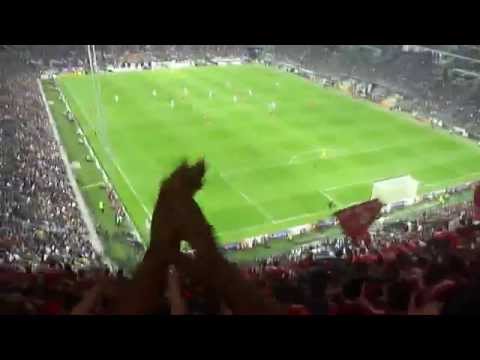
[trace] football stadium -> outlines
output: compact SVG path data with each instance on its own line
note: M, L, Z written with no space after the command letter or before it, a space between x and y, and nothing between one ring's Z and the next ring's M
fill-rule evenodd
M28 282L43 300L17 302L13 311L0 300L0 313L71 314L299 314L348 315L410 314L434 315L465 312L478 298L462 295L462 285L475 292L480 236L480 46L474 45L4 45L0 47L1 76L0 91L0 141L5 144L0 177L0 260L6 269L0 283L12 289ZM43 275L56 280L29 282ZM108 283L108 295L96 293ZM145 293L145 301L138 299L138 293Z
M476 163L480 150L476 144L414 120L410 115L390 111L361 99L354 99L337 89L326 89L297 75L259 65L233 65L222 67L196 67L184 69L168 69L144 72L98 74L95 79L88 75L63 75L58 78L59 85L88 140L105 168L127 211L145 240L160 179L169 174L184 158L192 162L204 157L208 168L204 189L198 195L198 200L215 229L222 243L237 242L252 236L268 234L311 223L332 215L334 211L371 199L374 183L387 179L411 176L420 183L418 195L471 181L480 175ZM88 189L102 184L84 184Z

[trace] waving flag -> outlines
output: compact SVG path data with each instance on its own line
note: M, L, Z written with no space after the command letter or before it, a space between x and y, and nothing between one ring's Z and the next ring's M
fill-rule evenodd
M380 211L383 205L379 200L376 199L341 210L335 213L345 234L350 237L357 244L362 240L369 240L368 228L373 222Z

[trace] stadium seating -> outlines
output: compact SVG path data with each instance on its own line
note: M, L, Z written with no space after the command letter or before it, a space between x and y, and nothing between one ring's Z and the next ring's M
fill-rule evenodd
M75 266L74 262L98 263L98 259L86 235L86 229L81 217L58 150L58 146L53 137L46 115L43 110L35 74L25 65L22 74L10 73L2 79L2 89L3 93L1 106L0 135L2 146L2 165L4 170L0 176L0 237L4 246L3 263L22 263L26 258L31 265L36 266L50 258L61 259Z
M441 115L451 123L467 129L476 135L480 134L480 108L479 93L475 81L457 81L451 72L444 73L436 63L436 57L435 52L405 52L400 45L374 46L382 52L380 54L355 46L333 46L315 45L308 48L289 45L276 47L276 54L278 58L300 63L305 67L335 76L349 76L384 85L414 99L417 110L433 116ZM449 67L453 68L457 66L462 69L476 71L479 67L477 63L458 58L445 56L445 61L449 61ZM439 49L462 55L474 55L479 51L470 47L455 46L453 49L444 47ZM434 50L439 47L431 46Z
M243 291L270 300L279 307L260 306L253 301L236 313L236 307L213 295L212 286L226 286L217 284L207 284L179 270L170 272L166 295L157 301L155 313L170 314L223 314L248 313L249 305L252 313L278 313L294 315L383 315L395 314L414 315L471 314L480 309L478 298L480 262L479 246L480 228L474 224L472 201L431 209L413 219L400 220L372 228L372 244L354 246L343 236L332 236L320 242L296 248L287 254L265 258L246 265L232 266L232 273L239 272L238 287L243 281L251 287ZM0 141L2 145L0 183L0 314L96 314L111 313L110 305L119 301L119 294L134 284L137 274L126 278L121 270L113 272L91 244L56 143L51 132L35 79L52 59L59 59L62 66L77 66L85 50L75 45L58 46L13 46L0 51L3 68L0 81ZM318 46L277 46L276 55L331 74L355 76L391 86L421 99L421 105L431 113L443 112L448 120L476 134L480 122L480 103L477 89L468 84L440 83L433 58L429 53L405 53L398 46L379 47L381 55L374 49L361 51L352 47ZM151 47L149 51L171 56L188 57L195 54L240 55L242 47L210 46L201 47L189 46ZM21 62L25 54L33 60L44 59L43 65ZM474 56L476 49L457 49L463 56ZM118 49L105 47L105 51L125 52L129 47ZM210 261L198 255L197 261Z
M271 296L283 306L285 314L344 315L417 314L461 313L465 311L461 304L454 303L456 295L476 286L476 278L480 259L477 244L479 228L471 225L462 226L455 232L457 240L453 241L447 236L439 236L439 231L426 232L417 226L409 232L405 224L391 229L376 232L371 247L350 248L342 238L331 239L319 245L306 247L284 256L268 258L251 265L239 267L243 278L255 285L262 296ZM53 314L84 313L75 306L82 304L82 298L98 285L111 287L126 281L121 274L113 275L105 268L73 271L68 265L63 268L58 265L51 264L46 267L41 265L34 271L3 266L0 273L0 313L33 314ZM186 277L178 280L186 313L205 314L222 313L226 311L209 306L202 287ZM469 211L469 204L445 208L428 216L430 226L441 226L447 213L447 219ZM406 293L402 301L389 293L399 291L398 286ZM101 308L89 308L86 313L103 313ZM169 313L168 301L160 313ZM411 305L412 297L416 305Z

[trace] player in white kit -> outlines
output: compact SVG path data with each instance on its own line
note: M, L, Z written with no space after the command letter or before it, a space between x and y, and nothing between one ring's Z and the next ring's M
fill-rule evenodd
M114 97L115 103L118 103L119 99L118 95L115 95Z
M184 95L187 96L188 94L188 90L185 86L184 88Z
M252 96L253 96L253 93L251 89L249 89L249 95Z
M175 106L175 101L172 99L171 98L170 105L170 106L172 110Z
M210 99L213 97L213 93L210 89L209 91L209 97Z
M274 112L276 110L277 106L276 102L274 101L272 101L271 106L271 112Z
M236 95L234 95L233 98L233 102L236 103L237 103L238 99Z
M152 91L152 95L155 97L157 94L156 90L155 89Z

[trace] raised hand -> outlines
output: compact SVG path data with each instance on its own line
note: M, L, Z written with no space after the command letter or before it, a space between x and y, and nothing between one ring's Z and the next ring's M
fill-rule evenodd
M179 251L180 243L184 229L189 227L191 222L190 209L193 197L197 191L201 188L205 171L205 165L203 159L190 167L185 161L166 179L162 183L153 214L150 235L150 244L149 251L156 253L156 256L171 260Z
M165 291L167 279L167 265L174 263L176 257L180 254L179 249L184 229L190 227L189 212L195 192L201 188L205 168L203 160L190 167L185 161L166 179L162 182L152 218L149 247L130 284L123 290L118 298L120 300L113 309L113 313L134 314L152 313L159 309Z
M175 264L179 271L199 280L209 287L214 288L234 314L260 314L283 313L283 309L270 299L265 299L253 284L243 279L236 266L227 262L217 250L213 229L192 196L201 188L206 169L204 161L202 160L189 167L185 161L162 183L152 220L150 246L131 283L122 298L123 302L116 308L116 312L134 314L154 312L165 292L167 279L167 268L169 264ZM179 248L181 239L187 241L196 252L195 257L191 258L180 253Z

